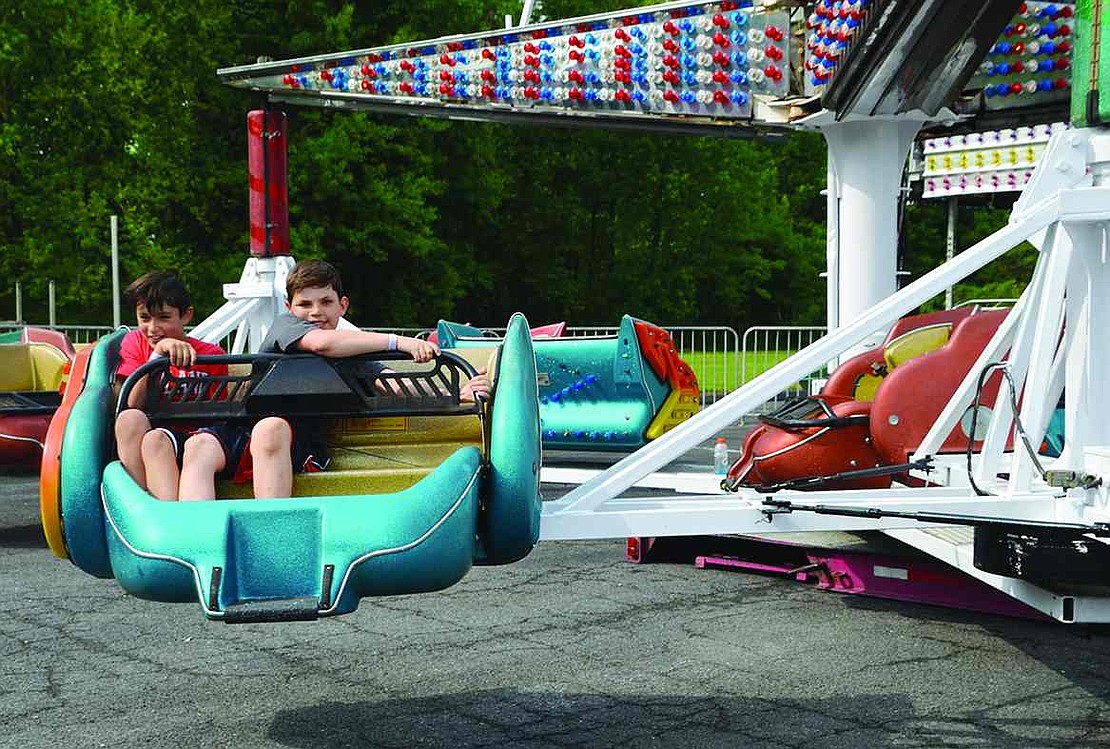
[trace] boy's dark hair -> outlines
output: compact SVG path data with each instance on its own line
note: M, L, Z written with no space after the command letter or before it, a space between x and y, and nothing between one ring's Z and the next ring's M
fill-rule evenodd
M297 292L310 288L333 288L340 299L345 296L340 275L334 266L324 260L310 259L298 262L290 272L287 278L287 299L291 302Z
M131 309L135 309L140 302L151 312L167 307L175 307L183 315L192 305L191 296L179 277L172 271L156 271L144 274L130 284L124 292L124 302Z

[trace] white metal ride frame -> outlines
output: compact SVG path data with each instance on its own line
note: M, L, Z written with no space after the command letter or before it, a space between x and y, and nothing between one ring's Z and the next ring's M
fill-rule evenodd
M881 530L938 558L1061 621L1110 622L1110 598L1059 595L1022 580L985 573L973 567L970 537L955 541L937 531L945 514L1095 530L1095 524L1110 522L1107 481L1093 489L1048 487L1025 449L1003 452L1014 421L1007 399L1000 397L989 418L982 455L975 455L974 482L989 495L978 496L961 474L963 459L930 477L946 486L809 493L783 491L773 498L793 502L792 510L772 509L757 492L639 498L619 496L636 482L668 464L787 387L894 322L1027 239L1042 250L1029 286L935 423L913 458L933 454L972 404L983 366L1004 359L1021 396L1020 419L1033 446L1039 445L1062 392L1065 398L1066 449L1052 467L1110 478L1110 421L1100 410L1110 382L1110 348L1097 332L1110 330L1110 261L1106 239L1110 212L1110 130L1092 129L1062 132L1054 136L1035 175L1013 210L1009 225L914 282L554 502L545 503L541 532L542 539L580 539L636 536L766 533L824 530ZM829 511L874 509L870 517L848 517L802 510L818 505ZM925 512L938 523L887 515ZM1091 535L1092 543L1108 543L1105 534Z

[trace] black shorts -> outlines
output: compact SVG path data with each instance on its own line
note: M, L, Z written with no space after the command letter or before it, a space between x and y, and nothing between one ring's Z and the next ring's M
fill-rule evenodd
M183 459L185 442L194 435L205 433L215 436L224 451L225 467L217 474L217 478L234 478L244 455L249 455L250 426L219 424L214 426L175 428L163 426L153 428L167 436L173 445L179 467Z

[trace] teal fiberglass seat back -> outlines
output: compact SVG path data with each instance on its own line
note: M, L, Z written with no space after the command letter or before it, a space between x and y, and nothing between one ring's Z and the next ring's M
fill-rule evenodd
M648 440L647 432L664 405L672 389L667 380L655 373L645 360L635 328L636 320L626 315L622 319L616 336L538 338L533 340L538 375L543 445L545 449L569 449L590 451L629 450L643 446ZM497 345L498 339L487 337L476 327L441 321L437 327L437 338L443 348L462 348Z

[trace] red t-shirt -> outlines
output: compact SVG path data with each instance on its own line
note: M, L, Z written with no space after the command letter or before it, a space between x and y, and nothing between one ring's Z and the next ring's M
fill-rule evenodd
M150 359L153 350L145 336L138 330L132 330L123 339L120 346L120 362L115 376L119 379L125 378ZM171 366L170 371L173 376L178 378L189 377L224 376L229 372L226 364L206 365L200 364L186 370ZM185 340L199 355L222 355L226 353L220 346L193 338L188 336Z

